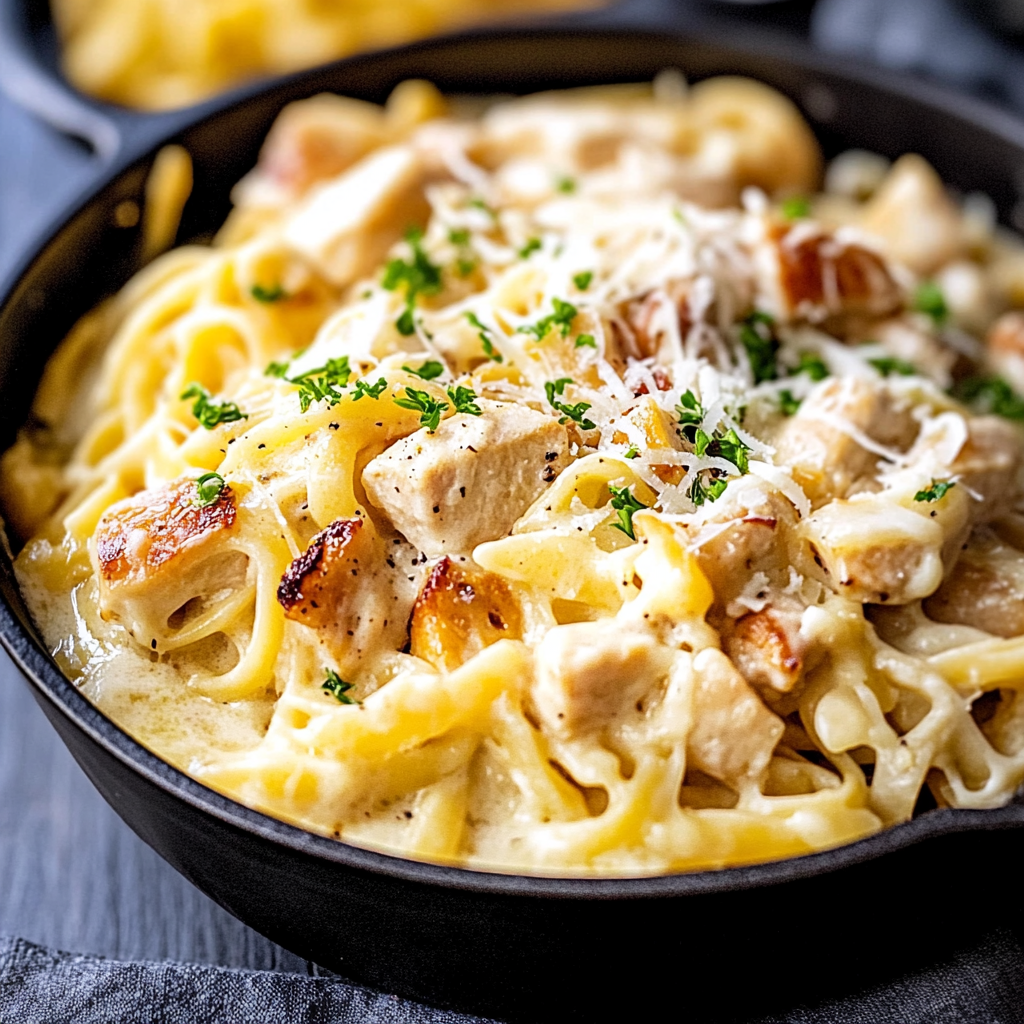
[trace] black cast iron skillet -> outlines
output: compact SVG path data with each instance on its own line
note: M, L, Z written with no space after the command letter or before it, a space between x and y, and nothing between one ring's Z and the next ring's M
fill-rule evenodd
M32 685L36 699L88 776L131 828L196 885L245 922L290 950L355 980L439 1005L520 1019L603 1019L613 1012L637 1015L658 1004L685 1021L714 1006L718 1018L863 985L945 956L1008 908L1024 908L1015 867L1024 851L1024 804L991 811L933 810L906 824L836 850L752 867L639 879L557 879L495 874L418 863L359 849L307 833L236 804L169 767L106 719L60 674L27 614L6 554L0 560L0 640ZM473 34L341 62L160 118L141 118L77 98L14 46L9 23L0 62L18 59L51 93L28 97L39 110L92 140L106 158L95 185L75 202L0 291L0 448L7 448L25 417L45 360L76 319L138 268L138 230L117 226L113 211L124 200L139 202L155 145L174 139L193 154L196 187L184 214L179 241L209 235L228 213L228 188L252 166L262 139L283 104L327 89L381 102L395 84L411 76L431 79L446 91L488 93L649 79L665 67L677 67L693 78L723 73L754 75L800 103L829 153L854 145L894 156L911 149L923 153L953 187L991 194L1005 220L1012 217L1024 179L1024 125L1006 115L941 90L811 54L790 44L634 31L560 30Z

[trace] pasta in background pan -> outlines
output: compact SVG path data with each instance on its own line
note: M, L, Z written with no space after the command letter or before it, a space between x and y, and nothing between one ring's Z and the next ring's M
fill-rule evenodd
M330 95L296 103L282 112L215 245L170 251L80 322L49 363L29 422L0 464L0 490L8 526L25 540L15 566L29 606L62 668L102 710L149 747L207 785L304 828L405 856L491 869L560 874L651 874L763 861L843 844L938 805L983 808L1007 803L1024 777L1024 519L1020 514L1024 398L1024 248L997 227L984 197L952 198L924 159L846 152L825 169L812 133L789 101L753 80L718 78L691 87L669 72L650 87L590 89L468 106L409 81L381 108Z

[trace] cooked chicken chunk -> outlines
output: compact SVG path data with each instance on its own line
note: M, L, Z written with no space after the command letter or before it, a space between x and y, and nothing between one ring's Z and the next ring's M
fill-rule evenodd
M647 634L626 632L604 622L583 622L557 626L548 632L537 649L537 676L533 691L534 703L543 724L554 733L567 737L595 732L607 726L618 716L648 695L666 676L671 666L672 652Z
M687 742L688 763L708 775L732 786L761 778L784 731L783 721L769 711L726 655L710 647L694 657L693 723Z
M975 498L971 506L973 522L987 522L1007 512L1019 495L1021 471L1024 466L1024 433L1012 423L997 416L973 417L967 421L968 438L951 466L954 476Z
M722 631L723 646L733 663L747 681L756 686L764 686L783 693L790 692L797 684L803 673L808 652L808 643L800 632L803 604L792 598L780 595L759 611L752 611L734 621L728 621Z
M321 632L344 668L355 663L372 650L403 648L417 587L419 558L407 545L379 538L371 522L357 518L337 520L313 537L305 553L293 561L283 576L276 595L288 618Z
M923 605L926 614L935 621L970 626L1004 638L1024 635L1024 554L1001 541L993 534L983 528L974 535L966 546L948 579Z
M396 528L420 550L431 556L460 552L469 553L478 544L505 536L519 517L569 462L569 440L566 428L551 417L519 405L480 401L481 415L457 414L441 422L436 432L422 429L398 442L368 464L361 479L371 503L386 513Z
M902 295L882 258L866 247L814 229L805 223L792 226L773 226L757 251L763 307L782 320L803 319L818 322L841 316L875 318L892 314L902 306Z
M245 581L245 556L223 544L235 526L236 510L233 493L226 486L212 504L201 504L195 480L186 477L167 485L142 492L113 505L100 517L90 550L98 573L101 616L121 622L139 642L157 651L171 648L182 623L171 619L190 602L220 595Z
M882 240L888 255L919 274L929 274L956 257L963 245L963 222L960 214L935 170L918 154L907 154L898 160L862 212L859 223L863 229Z
M383 109L377 105L331 94L322 95L287 105L274 123L260 154L259 170L294 194L303 194L312 184L337 176L374 149L385 144L388 138Z
M483 649L503 638L517 640L522 638L522 611L518 600L506 582L496 574L455 564L446 556L433 569L416 601L411 622L411 653L428 661L444 671L452 671Z
M804 402L798 413L790 418L776 440L776 462L791 467L793 476L815 505L848 494L851 487L874 467L878 457L858 442L852 434L863 434L880 445L906 451L915 438L918 428L909 408L894 398L884 385L856 378L835 378L823 381Z
M748 477L732 484L720 500L706 507L707 513L695 530L691 527L693 551L701 568L714 589L717 607L723 608L743 592L752 576L760 571L784 586L789 580L789 539L797 521L797 514L792 504L780 493L756 478Z
M338 178L312 191L284 226L284 239L309 260L318 271L333 284L342 287L372 272L408 226L424 223L430 210L425 196L426 172L422 160L413 148L406 146L391 146L373 152Z
M986 339L990 359L998 371L1010 381L1015 389L1019 391L1024 390L1024 313L1014 311L1005 314L998 319L989 330Z

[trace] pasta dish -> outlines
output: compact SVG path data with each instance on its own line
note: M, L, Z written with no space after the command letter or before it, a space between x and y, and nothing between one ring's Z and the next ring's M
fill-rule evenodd
M325 94L284 109L215 243L170 250L80 321L49 362L29 420L0 465L0 494L25 599L59 666L104 713L166 760L235 800L323 835L413 858L523 873L640 875L751 863L837 846L938 807L991 808L1008 803L1024 778L1024 505L1024 313L1024 249L981 195L953 196L920 155L895 161L853 150L825 163L813 134L789 100L750 79L715 78L693 86L667 72L651 86L608 87L485 102L445 98L423 81L402 84L384 108Z
M389 0L385 4L368 0L74 0L51 0L50 6L61 45L61 65L68 78L78 89L105 100L143 109L159 110L195 104L221 91L261 76L286 74L369 50L396 45L473 25L599 6L602 0Z

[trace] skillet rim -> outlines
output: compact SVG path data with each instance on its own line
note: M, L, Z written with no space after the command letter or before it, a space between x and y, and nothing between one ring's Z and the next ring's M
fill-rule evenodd
M150 751L88 701L59 668L7 600L7 594L0 594L0 642L37 695L52 704L73 726L117 760L122 767L201 812L266 841L347 868L427 886L509 897L582 900L611 900L693 896L764 888L836 872L950 833L1024 828L1024 805L1015 802L994 810L936 810L853 842L799 856L741 866L646 876L618 877L524 874L426 862L347 844L256 811L200 783ZM197 128L227 111L278 91L301 86L337 69L372 64L388 56L451 49L475 43L593 37L716 45L748 57L789 65L793 70L842 78L928 106L941 116L963 119L1019 149L1024 161L1024 120L987 103L941 86L815 51L801 43L779 37L767 40L750 31L734 31L724 44L710 37L706 26L660 29L611 27L478 29L366 54L242 87L193 107L154 116L130 115L141 130L131 131L131 121L125 121L125 143L118 154L36 237L0 287L1 313L29 283L33 266L77 215L130 168L185 131ZM123 108L108 108L123 115Z

